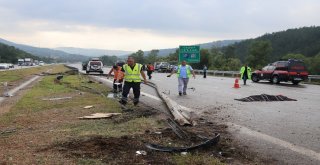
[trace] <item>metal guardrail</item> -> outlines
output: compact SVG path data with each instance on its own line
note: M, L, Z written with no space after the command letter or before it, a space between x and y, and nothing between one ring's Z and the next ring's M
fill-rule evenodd
M320 75L309 75L308 77L308 81L310 84L312 80L320 80Z
M225 71L211 70L207 70L207 75L220 76L227 76L236 77L240 77L240 75L239 71ZM309 83L313 81L311 80L320 80L320 75L308 75L308 81ZM193 71L197 74L203 74L203 70L195 70Z
M240 77L240 75L239 71L225 71L211 70L207 70L207 75L220 76L227 76L236 77ZM195 74L203 74L203 70L194 70Z

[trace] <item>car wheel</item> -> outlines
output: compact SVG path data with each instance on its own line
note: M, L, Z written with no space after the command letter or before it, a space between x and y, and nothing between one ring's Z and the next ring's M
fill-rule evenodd
M272 79L272 83L277 84L279 84L280 83L279 76L273 76Z
M254 82L258 82L259 80L258 76L255 74L253 74L252 77L252 81Z
M91 72L87 71L86 70L86 74L89 74Z
M293 81L291 82L295 85L297 85L301 82L299 81Z

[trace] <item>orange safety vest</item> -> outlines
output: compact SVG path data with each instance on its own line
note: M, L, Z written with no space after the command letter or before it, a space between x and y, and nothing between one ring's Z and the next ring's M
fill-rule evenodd
M124 75L125 74L121 71L122 67L118 66L118 69L117 70L113 69L114 75L114 79L120 80L123 79Z

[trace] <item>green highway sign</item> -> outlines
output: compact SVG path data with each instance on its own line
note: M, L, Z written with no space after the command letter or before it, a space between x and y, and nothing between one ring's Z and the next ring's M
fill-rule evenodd
M186 62L191 63L196 63L200 62L200 47L199 45L195 45L193 46L179 46L179 62L181 62L185 60Z

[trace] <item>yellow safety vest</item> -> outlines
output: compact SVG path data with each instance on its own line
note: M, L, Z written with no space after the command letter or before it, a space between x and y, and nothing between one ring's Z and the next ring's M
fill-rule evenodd
M142 65L137 63L136 63L132 71L131 67L127 64L123 65L123 68L125 72L125 76L124 77L125 81L130 82L141 82L140 74L142 67Z
M191 76L190 66L188 65L185 66L187 70L187 77L190 78ZM177 74L178 79L180 76L181 65L179 65L178 67Z

